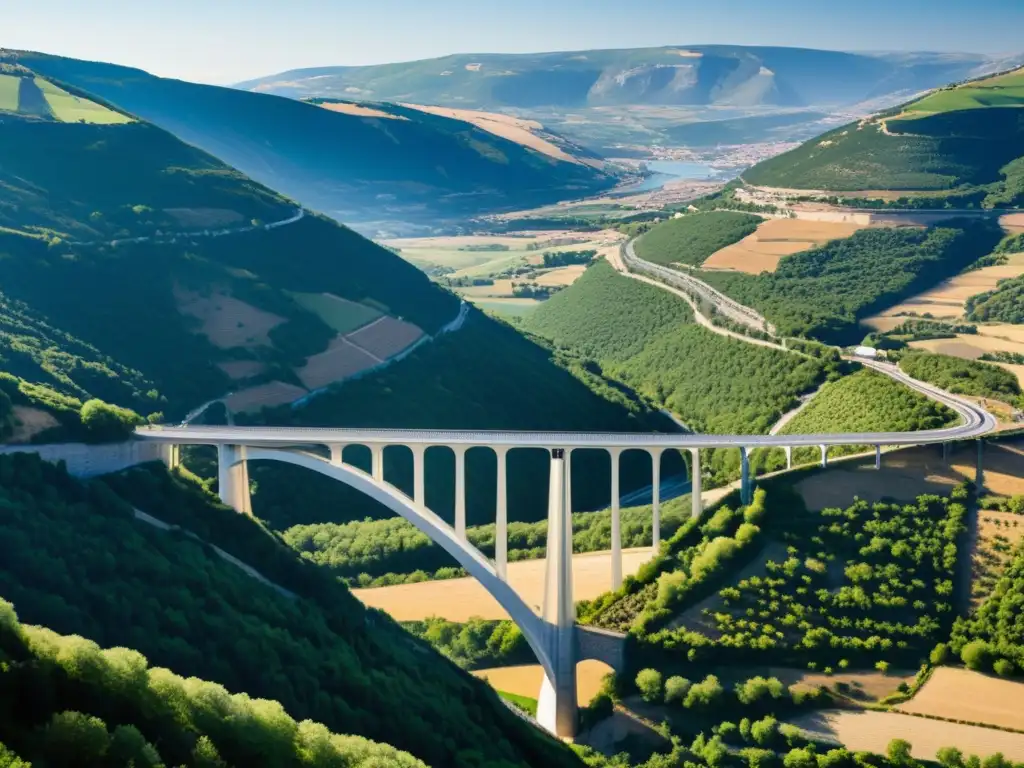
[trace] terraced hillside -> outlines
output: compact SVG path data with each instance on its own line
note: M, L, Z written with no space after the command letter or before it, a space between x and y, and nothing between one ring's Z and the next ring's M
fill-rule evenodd
M868 190L953 191L966 196L962 203L995 207L1020 205L1024 200L1024 157L1020 148L1024 131L1024 69L997 76L985 78L935 92L919 100L868 119L835 129L796 148L744 171L744 179L751 184L770 187L848 192Z
M457 217L500 209L530 207L572 197L580 197L611 187L615 180L592 155L558 138L564 157L557 157L480 128L471 122L395 105L334 104L334 110L272 96L155 77L141 70L24 52L10 55L42 74L89 91L157 125L308 206L327 213L348 224L405 220L434 225L438 217Z

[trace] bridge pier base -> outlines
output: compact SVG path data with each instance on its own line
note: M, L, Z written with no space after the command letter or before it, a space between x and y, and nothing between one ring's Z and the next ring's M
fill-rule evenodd
M218 445L218 494L221 502L230 507L241 514L252 515L251 503L245 447L236 445Z
M741 457L741 503L748 506L752 500L752 495L749 456L747 447L740 447Z
M565 453L561 448L552 451L549 490L548 527L544 600L541 615L547 633L548 657L552 670L545 672L538 699L537 721L545 728L560 738L570 738L576 735L577 721L575 605L573 601L572 570L572 519L567 513L567 475Z
M691 517L695 519L699 518L703 512L702 497L702 479L699 449L691 449Z
M828 445L820 445L821 457L821 468L827 468L828 464Z
M786 446L784 449L786 456L786 469L791 470L793 466L793 446Z
M882 467L882 453L880 445L875 445L875 469L879 471Z

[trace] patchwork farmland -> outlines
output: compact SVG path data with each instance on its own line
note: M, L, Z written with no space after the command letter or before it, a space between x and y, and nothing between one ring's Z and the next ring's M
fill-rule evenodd
M771 219L759 225L756 231L734 244L725 247L712 254L702 265L702 269L733 270L754 274L762 272L774 272L783 257L811 249L830 241L846 238L865 226L857 224L825 222L797 219Z

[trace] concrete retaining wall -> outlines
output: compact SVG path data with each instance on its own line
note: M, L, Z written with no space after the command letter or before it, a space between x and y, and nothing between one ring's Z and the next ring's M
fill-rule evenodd
M0 447L0 454L27 453L35 453L46 461L54 463L64 460L69 474L83 479L115 472L150 461L165 460L169 446L150 441L132 440L121 443L92 445L76 443L64 444L22 445L13 445Z

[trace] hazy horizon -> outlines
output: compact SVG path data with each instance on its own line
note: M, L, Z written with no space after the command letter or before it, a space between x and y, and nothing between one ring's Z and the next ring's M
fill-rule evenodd
M285 71L331 66L360 66L433 58L458 53L522 53L713 44L757 45L869 52L937 51L995 54L1020 52L1019 30L1024 24L1024 4L1016 0L986 0L983 12L974 0L900 0L897 7L887 0L862 0L857 7L826 7L813 0L781 0L767 5L759 0L726 0L713 4L691 0L635 0L627 6L614 0L522 0L514 5L487 0L440 0L429 5L412 5L406 0L376 0L372 3L323 0L294 0L286 6L271 0L252 0L244 5L225 1L214 7L206 0L183 0L142 4L125 0L95 0L86 7L77 0L36 0L6 8L3 46L139 67L158 75L209 83L229 84Z

